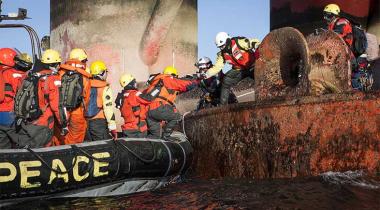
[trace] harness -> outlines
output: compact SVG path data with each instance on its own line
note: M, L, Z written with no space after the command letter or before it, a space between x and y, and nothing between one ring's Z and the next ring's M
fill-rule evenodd
M254 64L255 58L254 52L251 50L244 50L239 44L238 40L243 38L245 37L235 37L231 39L231 48L222 50L222 55L225 61L229 63L235 67L239 67L236 69L245 69L250 67Z
M144 93L144 99L148 100L149 101L153 101L157 99L161 99L158 101L164 101L168 103L173 106L174 106L174 101L178 92L178 91L173 90L166 87L163 82L164 78L171 77L170 75L158 74L151 76L147 83L150 85Z

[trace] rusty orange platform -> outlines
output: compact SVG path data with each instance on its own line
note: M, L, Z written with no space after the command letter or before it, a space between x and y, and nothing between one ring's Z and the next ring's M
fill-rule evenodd
M272 101L249 102L190 113L185 116L184 125L186 133L192 143L195 153L195 157L193 167L197 175L207 178L229 177L264 178L273 178L317 175L323 172L333 171L363 170L371 175L380 176L380 93L347 93L343 94L304 97L296 99Z

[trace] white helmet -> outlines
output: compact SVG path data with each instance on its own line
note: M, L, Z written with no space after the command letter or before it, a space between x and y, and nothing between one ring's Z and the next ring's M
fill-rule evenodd
M227 39L232 38L225 32L220 32L216 35L215 42L216 46L219 48L226 44Z
M212 64L212 62L210 58L208 57L201 57L195 64L196 67L201 70L207 69L211 68Z

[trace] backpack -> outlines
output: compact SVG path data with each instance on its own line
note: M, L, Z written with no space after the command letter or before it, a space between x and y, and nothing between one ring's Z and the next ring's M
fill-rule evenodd
M23 80L23 82L21 86L18 90L15 97L14 110L15 114L17 118L26 120L27 121L32 121L38 119L42 114L43 113L39 105L38 87L38 83L40 78L47 75L38 75L32 74Z
M352 50L356 57L359 56L365 52L368 46L368 43L365 31L364 31L359 23L355 21L349 16L345 14L343 14L342 17L343 18L347 19L350 23L352 27L353 42L352 46Z
M98 88L94 87L91 88L90 97L90 101L85 114L85 117L90 118L94 117L95 116L100 112L100 108L98 107L97 100L98 92Z
M73 71L66 71L63 75L61 79L61 94L60 103L69 110L72 110L79 107L82 103L84 99L82 95L84 87L83 86L83 78L81 74L77 72Z
M354 25L353 23L352 27L353 39L353 51L356 56L358 56L366 52L366 50L368 46L367 38L365 32L360 26L361 25Z

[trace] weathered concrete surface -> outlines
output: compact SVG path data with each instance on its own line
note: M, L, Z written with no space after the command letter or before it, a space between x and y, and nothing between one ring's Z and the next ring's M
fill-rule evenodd
M173 65L173 51L175 67L179 69L179 73L183 75L194 72L194 63L197 58L197 0L191 0L83 0L79 1L67 0L51 0L51 47L61 52L63 59L66 59L71 49L77 47L86 49L89 55L89 63L96 60L102 60L106 62L109 70L108 79L115 96L121 88L118 81L122 73L129 73L134 75L138 82L146 81L151 73L161 72L165 66ZM121 119L117 111L117 123L121 125Z
M307 37L307 41L310 55L310 71L308 75L308 78L310 82L310 93L313 95L318 95L332 93L337 93L346 92L352 90L351 81L351 70L350 51L343 39L334 32L330 31L321 31L318 35L312 34Z
M325 95L317 97L304 97L299 99L284 101L274 101L250 102L205 110L185 116L185 130L194 148L195 156L193 168L198 176L210 178L225 177L271 178L315 175L328 171L342 171L363 169L371 175L380 175L380 93L365 94L357 93L353 94Z

